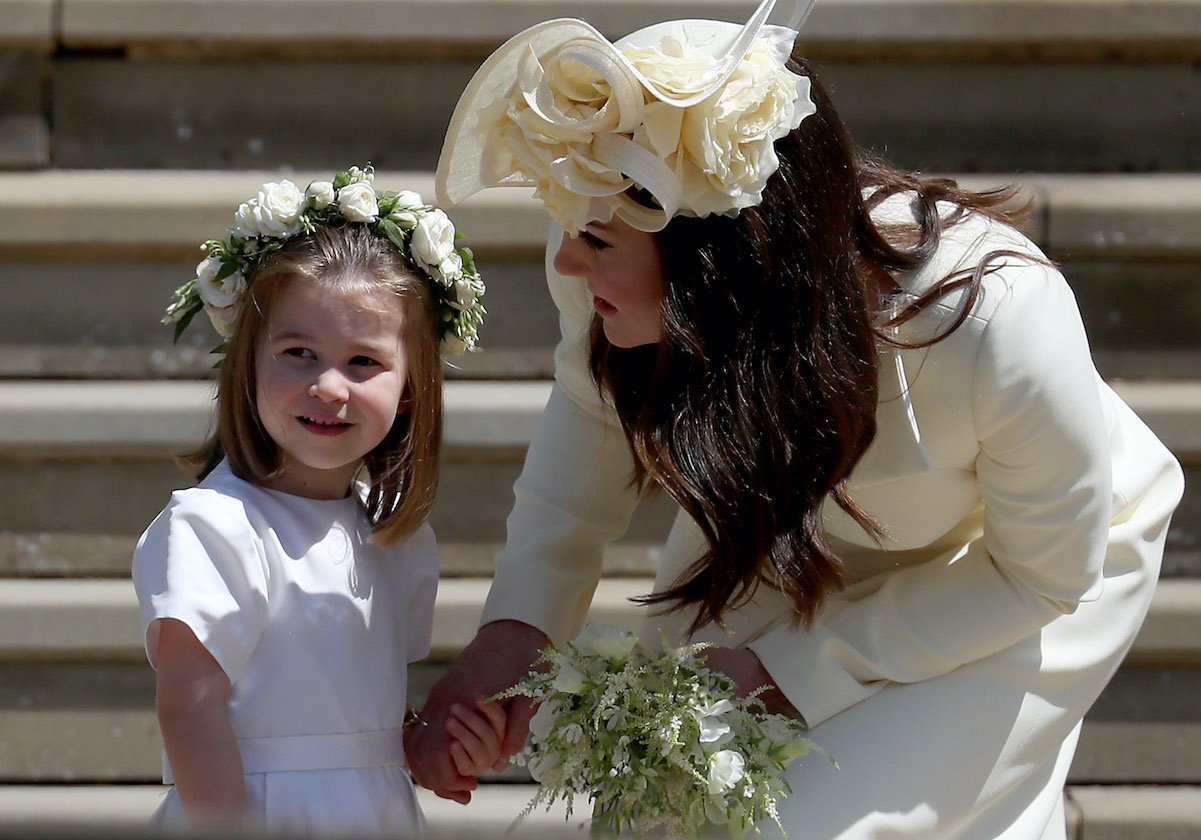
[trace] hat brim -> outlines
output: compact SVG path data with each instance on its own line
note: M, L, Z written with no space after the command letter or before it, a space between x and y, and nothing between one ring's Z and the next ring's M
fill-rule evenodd
M455 205L486 187L528 184L518 172L495 180L484 180L483 163L488 137L480 133L479 120L482 111L508 95L518 77L521 57L531 50L540 59L576 39L590 41L631 74L655 98L681 108L703 101L723 86L763 30L775 2L764 2L745 24L708 20L676 20L650 25L613 43L585 21L569 18L554 19L531 26L506 41L481 65L462 93L450 120L434 180L439 204ZM658 44L664 37L681 30L692 43L726 62L722 72L709 79L703 87L674 94L657 88L638 71L621 50L627 45L644 48ZM795 36L795 30L772 26L768 30L782 29Z

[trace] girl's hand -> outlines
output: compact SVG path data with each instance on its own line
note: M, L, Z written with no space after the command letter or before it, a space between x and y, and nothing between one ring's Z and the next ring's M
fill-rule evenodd
M450 745L454 740L445 724L450 718L450 707L459 704L469 708L480 697L486 697L509 688L527 674L532 663L549 641L545 634L530 625L511 620L498 620L482 626L474 639L431 690L421 714L427 725L406 727L405 748L410 770L417 782L442 797L466 805L478 784L474 776L459 773L450 754ZM524 746L533 712L530 698L520 697L505 702L506 720L500 758L494 768L501 771L507 763L506 759Z
M461 775L475 777L497 764L501 755L506 726L506 715L499 703L486 703L477 699L474 710L460 703L452 704L446 723L447 732L454 738L449 749L456 768Z

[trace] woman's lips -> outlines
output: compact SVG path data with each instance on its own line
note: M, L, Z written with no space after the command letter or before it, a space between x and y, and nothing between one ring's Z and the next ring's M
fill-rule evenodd
M617 309L610 302L598 296L593 296L593 304L596 312L603 317L607 317L617 313Z
M297 419L305 429L312 433L323 436L337 436L350 429L352 424L334 419L315 418L302 416Z

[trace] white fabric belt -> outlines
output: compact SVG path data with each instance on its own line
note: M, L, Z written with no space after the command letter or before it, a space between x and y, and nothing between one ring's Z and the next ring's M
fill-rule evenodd
M361 733L285 736L237 739L245 773L255 773L349 769L404 765L403 729L395 729Z

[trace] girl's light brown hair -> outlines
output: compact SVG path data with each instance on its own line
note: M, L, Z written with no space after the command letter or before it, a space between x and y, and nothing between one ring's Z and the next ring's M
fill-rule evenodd
M281 475L285 456L263 426L256 400L256 349L270 322L272 307L288 284L303 279L334 290L386 290L404 300L403 341L406 353L408 410L398 415L386 438L362 459L369 489L365 503L378 542L388 546L403 540L429 519L436 494L442 431L442 377L433 293L425 276L391 243L361 225L319 226L314 233L294 239L267 258L247 281L225 357L219 371L215 429L203 446L180 460L199 479L207 475L225 458L236 475L259 485Z

